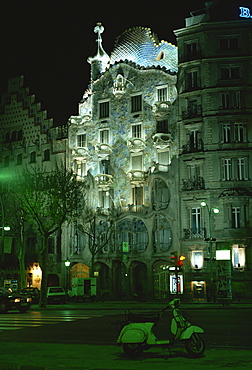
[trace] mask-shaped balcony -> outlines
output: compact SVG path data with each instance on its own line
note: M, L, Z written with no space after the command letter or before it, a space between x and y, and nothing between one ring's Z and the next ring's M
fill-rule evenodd
M99 174L95 175L95 181L96 181L98 186L101 187L107 188L112 184L113 180L113 179L112 175L104 174Z
M171 134L167 133L157 133L151 138L153 139L153 143L154 147L160 149L164 149L169 147L172 140Z
M188 179L182 179L183 184L182 186L182 190L186 191L187 190L200 190L205 189L205 185L204 178L198 176Z
M84 147L82 148L77 148L73 149L72 154L75 160L79 160L81 161L88 157L89 155L89 153L88 148Z
M170 114L170 110L171 102L169 101L156 101L153 106L152 109L153 113L156 119L157 118L163 118L168 115Z
M108 144L103 143L99 143L95 146L95 150L97 151L99 157L106 157L112 153L112 149L110 145Z
M130 179L130 182L135 183L144 182L146 180L147 176L146 172L142 170L130 170L129 172L128 170L128 175Z
M128 140L127 144L131 152L137 152L141 151L145 148L146 144L144 140L140 138L132 138Z

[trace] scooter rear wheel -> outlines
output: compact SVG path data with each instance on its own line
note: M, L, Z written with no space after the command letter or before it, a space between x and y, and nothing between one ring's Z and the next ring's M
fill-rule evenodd
M191 337L185 342L185 347L190 356L195 358L200 357L202 356L205 350L205 344L203 340L197 333L193 333Z
M139 357L142 353L143 352L143 348L142 344L136 343L130 343L126 344L127 343L123 344L123 348L124 352L127 356L131 358L135 358Z

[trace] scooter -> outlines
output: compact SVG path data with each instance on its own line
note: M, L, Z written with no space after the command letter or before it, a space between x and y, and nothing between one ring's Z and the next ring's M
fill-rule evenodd
M155 346L160 346L165 349L167 348L170 350L169 346L174 344L179 341L185 341L185 348L191 357L201 357L205 350L205 345L203 340L198 334L205 332L202 328L192 325L189 320L189 316L185 312L181 312L179 308L180 303L180 299L176 298L169 303L168 306L163 309L158 313L143 313L139 314L130 312L128 314L128 320L124 324L117 339L117 343L123 346L124 353L131 358L135 358L141 355L143 351ZM153 331L153 327L157 324L161 317L163 312L171 307L173 316L171 323L171 332L173 335L173 339L161 340L157 339Z

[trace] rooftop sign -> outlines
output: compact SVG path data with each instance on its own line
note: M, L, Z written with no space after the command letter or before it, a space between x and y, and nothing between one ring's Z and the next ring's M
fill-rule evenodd
M252 18L252 16L249 8L245 7L239 7L239 8L241 12L239 16L243 18Z

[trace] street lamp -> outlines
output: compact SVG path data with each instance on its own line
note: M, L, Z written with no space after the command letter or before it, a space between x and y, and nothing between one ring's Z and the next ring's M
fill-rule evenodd
M202 207L206 207L206 208L208 212L208 228L209 226L208 233L208 238L205 238L205 240L209 242L209 249L210 267L210 279L211 283L213 279L212 266L212 257L213 259L212 252L212 242L216 240L217 239L212 238L211 220L211 216L212 212L216 214L219 213L219 209L216 207L211 207L211 209L205 201L202 201L201 204Z
M66 290L68 290L69 286L69 269L71 262L68 257L67 258L64 263L66 268Z

